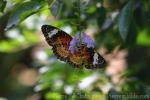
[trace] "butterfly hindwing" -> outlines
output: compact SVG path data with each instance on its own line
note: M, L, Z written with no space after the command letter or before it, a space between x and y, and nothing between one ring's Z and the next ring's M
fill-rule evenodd
M102 66L105 62L104 58L97 52L92 48L89 48L85 47L81 50L83 51L82 56L83 66L84 66L89 69L99 68L102 67Z
M84 66L89 69L98 68L99 68L103 65L105 61L103 57L92 48L87 48L86 45L84 45L78 48L78 51L72 54L69 50L70 40L71 42L72 38L70 35L63 31L53 26L49 25L43 25L42 27L42 31L48 44L53 47L52 48L52 49L54 53L60 60L69 62L71 64L75 67L79 68L80 66Z

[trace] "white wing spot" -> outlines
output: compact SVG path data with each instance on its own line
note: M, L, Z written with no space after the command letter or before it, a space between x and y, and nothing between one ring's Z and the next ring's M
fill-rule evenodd
M55 29L51 31L48 33L49 38L50 38L57 33L58 33L59 30L57 29Z
M93 65L98 64L98 54L96 53L94 53L93 60L94 58Z

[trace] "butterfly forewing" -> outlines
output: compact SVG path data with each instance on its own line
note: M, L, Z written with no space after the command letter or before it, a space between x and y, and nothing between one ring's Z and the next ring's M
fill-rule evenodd
M55 27L48 25L43 25L42 27L42 31L48 44L53 47L52 48L52 49L56 56L60 59L64 61L66 61L68 56L69 56L70 52L68 51L70 40L71 42L72 38L71 36L67 34L63 31Z

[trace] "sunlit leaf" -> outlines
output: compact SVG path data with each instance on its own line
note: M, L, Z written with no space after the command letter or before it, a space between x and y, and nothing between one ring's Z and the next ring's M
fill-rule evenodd
M149 31L145 30L141 32L140 33L137 38L137 44L144 45L150 45L150 38Z
M29 44L36 43L39 41L37 35L34 34L34 33L27 31L25 31L24 34L25 38Z
M47 93L45 98L48 100L61 100L61 94L60 94L57 92L49 92Z
M105 95L102 94L98 92L90 95L89 96L90 100L107 100Z
M133 17L133 13L134 7L133 9L134 4L134 0L129 1L126 5L125 5L120 14L118 21L118 25L120 34L123 40L126 40L127 34L128 36L129 28Z
M12 40L10 41L1 41L0 44L0 52L15 52L19 50L23 48L21 42L17 40ZM19 47L20 49L18 49Z
M35 35L36 34L33 34L28 31L27 31L25 32L24 33L24 38L23 36L21 37L17 36L19 37L12 39L8 40L0 41L0 51L3 52L13 52L20 51L18 50L24 49L32 45L37 43L39 41Z
M87 13L92 13L96 11L96 8L97 7L93 6L87 9L86 10Z

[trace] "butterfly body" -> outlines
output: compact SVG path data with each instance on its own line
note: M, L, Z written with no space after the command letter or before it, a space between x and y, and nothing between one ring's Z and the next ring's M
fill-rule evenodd
M52 45L52 49L54 53L58 58L59 59L63 61L65 61L69 63L75 67L78 68L81 66L84 66L89 69L98 68L102 68L103 64L104 66L105 61L103 57L98 53L93 49L95 48L87 48L87 46L85 45L81 45L76 52L72 53L69 50L69 46L72 39L72 37L68 34L61 30L53 26L49 25L43 25L42 27L42 31L47 42L51 47Z

